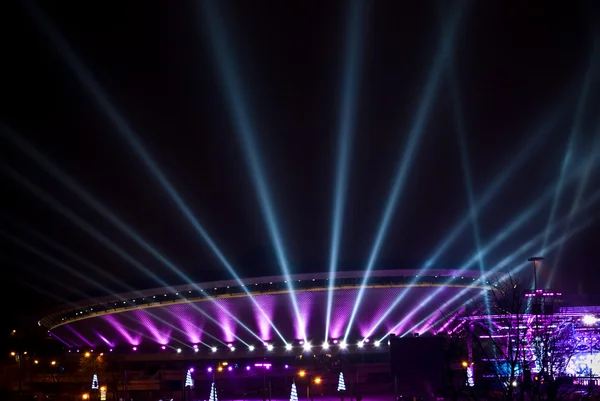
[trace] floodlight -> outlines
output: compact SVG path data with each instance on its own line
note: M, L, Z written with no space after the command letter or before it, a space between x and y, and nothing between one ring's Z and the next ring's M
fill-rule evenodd
M287 351L291 351L292 349L292 344L289 343L285 345L285 347Z

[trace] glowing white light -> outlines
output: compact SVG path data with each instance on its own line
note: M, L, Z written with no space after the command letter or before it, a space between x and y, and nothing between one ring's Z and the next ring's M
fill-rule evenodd
M287 343L285 347L287 351L291 351L292 349L292 344Z
M342 341L339 345L340 349L346 349L347 345L345 341Z
M514 387L517 387L517 383L518 384L516 380L512 382L512 386Z
M358 348L363 348L364 344L364 343L365 342L361 341L357 344Z
M374 344L375 347L379 347L381 343L380 341L375 341Z
M586 325L593 325L597 323L598 321L598 320L595 316L589 315L585 315L584 317L583 315L582 322Z
M230 347L230 349L232 352L235 351L235 347L231 346L233 347Z
M310 351L312 349L312 345L311 344L307 342L308 343L305 343L303 347L304 349L304 351Z
M322 349L327 349L329 348L329 344L326 342L324 342L322 346L324 348Z
M213 352L217 352L217 347L212 347L211 350Z
M249 347L249 351L254 351L255 350L255 346L254 345L250 345Z
M178 354L182 352L182 349L178 348L177 351Z
M268 351L273 351L274 348L272 344L268 344L266 347Z

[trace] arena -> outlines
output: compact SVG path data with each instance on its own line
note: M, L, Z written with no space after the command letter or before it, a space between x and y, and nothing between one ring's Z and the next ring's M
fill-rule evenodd
M222 281L155 289L88 300L59 309L40 320L39 324L47 328L51 335L66 345L70 350L101 349L116 352L163 353L167 352L194 353L196 357L221 351L235 352L237 357L249 356L263 346L274 352L306 351L310 346L321 347L325 344L351 349L359 346L364 351L374 348L390 334L402 335L409 331L423 333L448 329L445 319L451 309L483 292L476 272L463 271L433 270L422 276L415 270L375 271L363 288L364 272L339 272L333 287L330 318L327 326L328 274L292 275L295 299L301 320L297 319L285 277L265 277L244 280L241 286L238 281ZM353 320L351 316L361 288L364 292Z

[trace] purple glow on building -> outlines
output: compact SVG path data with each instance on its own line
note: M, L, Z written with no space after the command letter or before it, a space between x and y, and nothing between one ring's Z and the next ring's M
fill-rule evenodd
M224 338L225 341L230 342L235 341L236 337L236 330L237 326L233 318L226 313L222 308L216 308L216 319L218 322L221 329L220 335L217 335L217 338ZM223 300L223 308L231 313L231 309L229 309L226 300Z
M300 323L295 318L293 322L294 332L294 339L304 339L311 322L310 320L315 300L311 295L311 293L301 292L296 294L296 299L298 303ZM295 313L291 304L292 303L287 303L289 316L295 316ZM323 322L318 322L319 325L323 325ZM321 304L325 306L325 303Z
M332 309L335 313L332 312L330 324L330 337L335 338L342 337L345 331L347 322L349 321L356 298L356 293L351 290L337 290L338 294L333 300L332 305ZM365 322L359 319L358 323L362 332L362 327Z
M230 373L233 369L230 365L227 369Z
M111 347L114 347L114 343L111 342L106 338L102 335L100 333L96 332L96 335L106 344Z
M266 296L261 296L259 301L257 301L257 306L253 304L253 311L252 313L256 320L256 324L258 327L258 333L263 341L272 341L274 333L271 333L272 329L271 324L273 320L275 304L277 297L273 295L264 295ZM258 310L259 306L262 310Z
M108 321L111 327L115 330L131 345L139 345L141 341L142 336L134 337L131 335L129 333L120 322L118 322L116 315L104 315L103 318Z
M55 334L51 332L50 331L50 336L51 336L59 341L68 347L72 347L73 345L68 343Z
M208 371L209 373L213 371L213 368L212 367L208 367L207 369L207 373Z
M184 333L186 334L187 338L190 343L202 343L202 334L204 325L203 321L194 318L197 314L190 313L187 305L176 305L172 307L173 311L172 311Z
M89 341L81 334L68 324L64 326L75 335L76 335L76 337L83 341L85 345L91 346L95 345ZM81 344L75 344L78 346Z
M165 345L169 343L170 335L173 330L165 329L160 330L153 322L151 317L146 310L138 310L135 314L136 317L143 325L150 334L154 341L161 345Z
M238 342L234 335L238 335L239 339L258 346L257 339L212 302L201 300L182 304L166 304L153 308L151 314L144 314L144 318L139 318L140 312L134 308L116 313L89 317L68 324L88 341L84 341L64 325L52 329L53 334L58 334L67 345L97 347L103 345L114 347L122 345L139 346L142 340L157 344L155 350L161 350L160 345L177 343L196 344L206 342L206 346L214 346L221 342ZM373 340L381 338L391 328L403 319L414 309L419 309L410 320L428 322L430 316L429 312L435 313L440 304L460 292L464 287L449 287L439 295L439 301L429 303L432 309L415 307L437 287L412 287L410 293L382 322L377 330L368 336ZM356 326L348 339L352 343L366 337L364 329L371 329L402 290L394 286L365 289L363 312L356 318ZM302 332L286 294L262 294L254 297L257 302L270 316L286 341L300 340ZM312 339L316 347L324 341L326 311L323 305L327 305L327 291L304 291L297 294L301 315L307 322L307 337ZM233 315L260 337L267 335L271 338L262 341L279 343L275 333L257 307L244 296L217 300ZM348 319L347 312L352 308L358 289L340 289L334 291L332 317L330 324L330 334L333 339L343 336ZM215 317L216 323L195 311L199 306L207 315ZM448 323L443 315L439 326ZM471 294L477 294L481 290L474 288ZM244 353L247 347L235 347Z

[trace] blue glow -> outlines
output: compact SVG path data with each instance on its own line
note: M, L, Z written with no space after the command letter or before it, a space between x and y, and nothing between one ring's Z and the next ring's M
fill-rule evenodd
M546 202L551 199L553 192L554 186L551 186L544 194L537 199L533 205L529 207L509 223L505 228L501 229L499 234L495 236L493 240L484 247L480 252L484 255L511 235L515 231L528 222L535 214L539 213ZM418 311L425 307L441 293L445 288L445 286L450 284L453 279L448 279L443 286L438 288L429 295L400 322L394 329L401 326L406 322ZM478 261L481 256L477 253L465 264L459 269L457 273L467 270L471 266ZM573 180L579 171L575 171L568 179Z
M370 274L374 267L400 197L408 174L411 168L428 121L435 102L443 72L450 55L460 12L457 12L452 21L443 30L440 45L432 66L429 72L426 85L408 135L408 139L390 192L368 260L365 270L365 275L351 314L344 337L346 340L351 331L354 320L358 312Z
M593 80L595 76L598 55L594 52L592 60L587 70L582 89L577 106L574 122L570 133L567 146L560 169L558 180L558 184L556 187L551 209L548 220L545 237L541 248L545 248L548 238L550 234L548 229L552 224L555 218L563 190L565 177L570 165L576 138L579 136L582 122ZM553 272L550 273L549 282L551 284L553 277Z
M527 142L524 146L520 146L516 158L509 163L507 168L503 170L486 190L476 205L476 213L480 213L495 197L500 190L508 183L510 178L519 170L526 161L530 160L531 154L539 145L542 140L556 124L555 115L553 115L554 118L546 121L534 134L529 137ZM437 260L454 242L468 225L471 220L471 211L460 220L441 243L436 246L436 251L419 270L424 271L433 265ZM377 322L370 330L369 337L410 292L412 288L409 286L394 300L390 306ZM416 279L411 282L411 285L415 283Z
M479 272L483 276L485 272L484 255L482 251L481 240L478 219L478 214L474 194L471 174L469 162L469 155L467 143L466 132L458 82L456 74L453 74L452 84L454 97L453 101L454 107L454 118L457 132L460 151L460 156L470 213L470 217L478 258ZM490 306L489 299L485 296L485 301L486 311L490 314Z
M40 189L14 170L8 167L3 167L6 174L19 183L41 200L45 202L58 212L67 218L67 219L87 233L135 267L141 272L145 274L163 286L168 288L172 288L163 280L130 255L115 244L91 225L61 204L52 197ZM194 306L194 309L219 326L218 321L196 306ZM240 326L244 328L259 339L261 338L240 322ZM223 310L237 321L237 319L229 312L224 309ZM215 302L216 305L224 308L220 303ZM236 336L241 342L245 344L243 340ZM214 299L209 299L214 302Z
M475 286L484 284L486 280L498 272L512 264L517 260L526 257L533 249L536 245L544 240L545 232L538 235L521 246L516 250L502 260L486 273L487 274L473 284ZM574 229L559 238L551 244L545 247L542 254L546 254L555 248L560 246L568 240L582 231L592 223L594 219L590 219L578 225L575 229ZM590 207L600 200L600 191L598 191L586 201L581 212ZM444 306L448 306L455 302L467 294L471 289L465 288L445 303ZM550 231L550 235L560 227L566 221L566 217L552 224ZM410 333L427 321L434 314L430 314L405 333ZM524 267L531 265L528 263L522 263L511 271L509 275L515 274ZM388 334L393 333L401 324L397 324ZM488 291L484 290L482 294Z
M243 97L243 91L236 67L236 63L228 42L223 22L215 8L215 3L205 0L202 4L206 16L205 20L217 58L219 69L223 77L222 81L234 121L241 140L244 153L251 172L253 182L257 191L259 202L281 270L286 279L290 299L299 325L302 329L303 337L306 337L305 330L305 323L301 317L292 282L290 278L290 269L278 223L272 201L264 170L252 126Z
M359 75L363 38L365 5L363 0L356 0L352 3L347 35L345 71L343 82L342 98L342 105L340 115L340 122L338 152L336 167L335 185L332 226L332 238L329 268L329 285L327 297L325 332L325 339L329 339L329 332L332 308L333 292L335 282L343 224L343 218L347 189L349 170L351 144L356 122L357 95L359 84Z
M37 8L32 6L31 9L36 19L43 27L45 32L76 76L104 111L116 127L118 132L125 137L127 141L161 185L219 260L237 282L243 285L240 277L213 240L152 158L129 125L112 104L86 67L73 53L66 42ZM146 250L186 281L192 281L167 259L146 242L133 230L125 224L106 208L54 166L51 166L57 178L98 211L104 215L115 225L121 229ZM26 152L33 156L34 160L43 165L52 165L37 152L13 134L9 137ZM255 299L247 292L251 301L282 340L286 342L282 335ZM258 335L252 332L254 336L260 339ZM149 276L156 280L156 276ZM245 329L250 330L243 325Z

